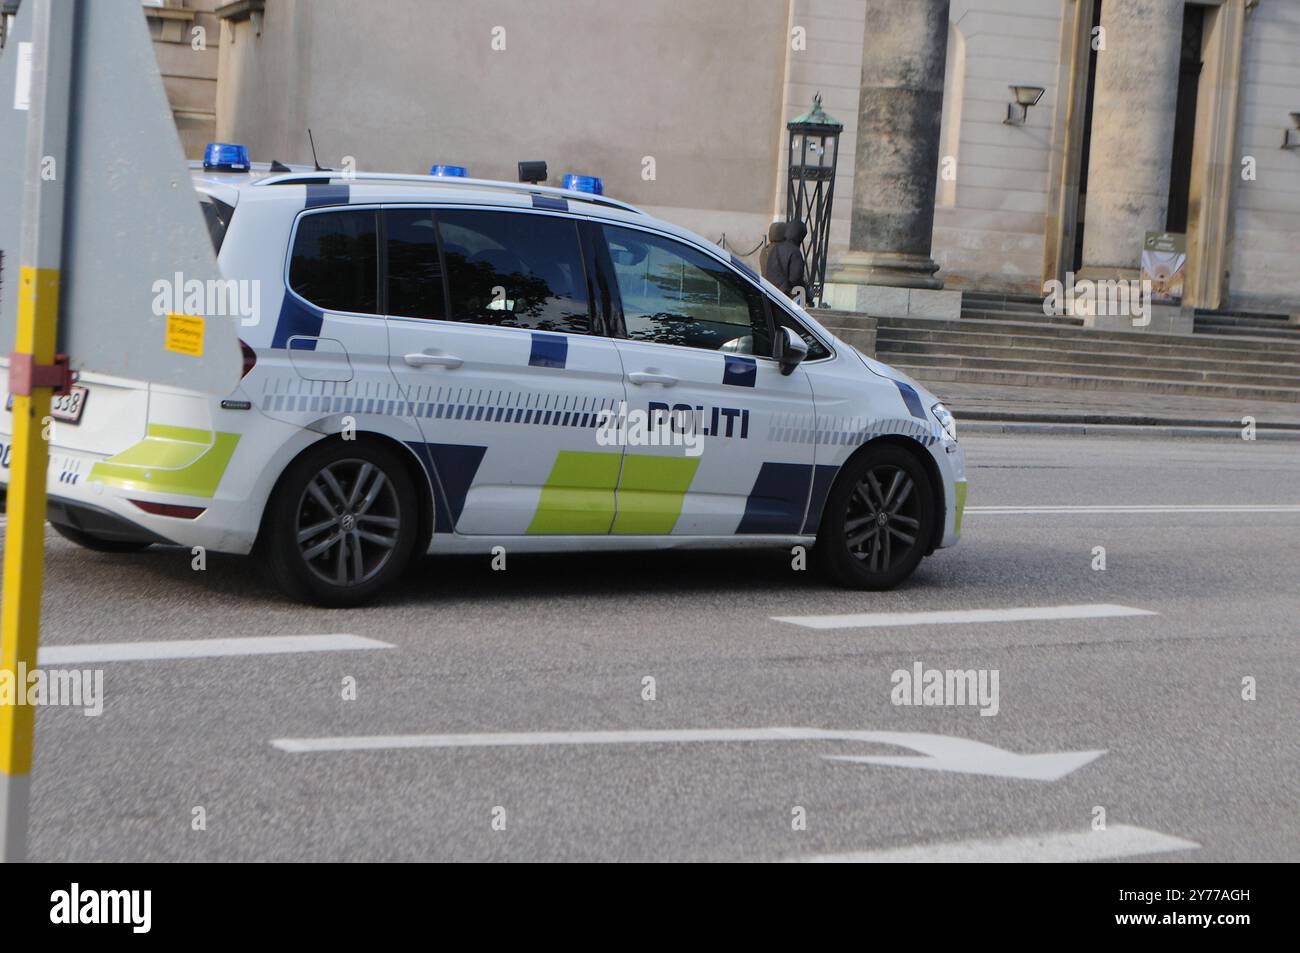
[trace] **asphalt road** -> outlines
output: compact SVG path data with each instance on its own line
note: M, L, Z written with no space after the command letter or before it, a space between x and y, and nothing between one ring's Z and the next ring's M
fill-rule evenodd
M356 611L311 610L283 601L248 560L215 556L197 573L184 549L115 557L85 552L49 533L44 646L351 634L387 644L359 650L85 664L104 670L104 714L48 707L38 717L30 854L34 860L776 860L908 850L923 858L974 856L1243 861L1300 860L1297 541L1300 537L1300 444L1265 441L966 436L972 490L963 543L930 558L903 589L878 595L828 588L814 572L793 570L789 552L509 557L503 573L481 558L434 559L384 604ZM1101 604L1151 613L1087 618L811 628L779 618L834 614L1021 609ZM892 704L892 672L925 668L998 672L998 709ZM795 728L900 734L846 738L797 731L697 736L640 734L645 731ZM340 750L287 750L281 739L331 739ZM1150 510L988 511L1004 507L1158 507ZM1008 776L1034 768L1016 755L1055 754L1032 763L1055 780ZM1269 505L1292 509L1207 512L1180 507ZM889 763L830 760L825 755L908 759ZM482 732L523 735L490 747ZM1095 546L1106 547L1106 570L1093 569ZM1243 700L1243 678L1255 678L1257 698ZM1105 808L1106 832L1092 832L1097 808ZM355 678L356 700L343 699L346 678ZM645 677L654 678L655 699L643 698Z

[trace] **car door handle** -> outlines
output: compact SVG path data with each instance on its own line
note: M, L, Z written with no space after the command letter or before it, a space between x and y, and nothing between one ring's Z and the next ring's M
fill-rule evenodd
M635 371L627 374L627 379L636 385L651 384L660 384L666 387L675 385L679 380L670 375L651 370L645 371Z
M419 352L405 354L404 360L407 364L414 367L431 366L439 366L453 369L459 367L463 364L463 360L453 355L437 353Z

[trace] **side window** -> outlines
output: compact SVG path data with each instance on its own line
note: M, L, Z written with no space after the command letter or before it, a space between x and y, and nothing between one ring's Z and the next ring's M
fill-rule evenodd
M772 353L772 339L763 294L739 278L723 264L681 242L644 232L607 225L604 230L621 298L624 321L628 339L768 356Z
M289 285L296 293L322 310L371 314L377 313L377 278L378 264L376 214L371 208L323 212L304 215L299 219L290 262Z
M446 263L452 320L497 326L590 334L591 324L586 280L576 220L539 214L452 209L440 209L437 216Z
M433 211L426 208L392 208L384 211L386 249L387 313L391 315L427 319L441 319L445 317L445 299Z
M818 360L830 356L830 351L785 309L773 303L772 309L775 322L778 327L788 327L794 330L808 346L807 361Z

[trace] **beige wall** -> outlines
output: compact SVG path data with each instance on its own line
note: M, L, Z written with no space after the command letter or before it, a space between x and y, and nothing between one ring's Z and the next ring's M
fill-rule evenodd
M215 139L218 60L218 48L221 32L220 23L213 13L221 0L167 0L159 4L144 3L144 8L154 42L154 49L185 153L189 158L201 158L206 143ZM195 27L202 27L202 49L195 49Z
M959 97L960 115L960 133L944 135L945 145L955 144L955 180L939 185L952 193L952 204L936 208L933 259L940 264L947 286L1037 292L1040 286L1051 160L1054 147L1055 112L1058 107L1058 71L1063 4L1049 0L952 0L949 44L961 52L948 60L965 70L945 77L946 97ZM1005 125L1011 83L1044 87L1046 92L1023 126Z
M853 182L865 8L859 0L792 0L784 53L787 65L781 120L777 138L778 172L773 191L773 219L784 219L786 208L787 133L784 124L810 110L815 95L821 92L823 109L845 125L840 138L829 251L831 261L847 250ZM802 49L795 49L795 29L801 29Z
M473 176L514 180L520 159L546 159L555 186L566 172L599 174L608 192L717 240L725 231L729 245L745 251L759 243L769 222L782 89L786 0L475 0L308 0L269 0L259 38L250 20L235 23L222 46L218 126L220 139L248 143L256 160L311 161L306 129L311 126L323 164L338 166L343 155L353 155L359 169L425 173L432 161L466 165ZM492 49L494 27L504 27L505 50ZM655 160L655 180L643 179L643 157Z
M1239 154L1256 159L1256 181L1236 181L1231 233L1229 300L1233 305L1300 313L1300 150L1287 151L1280 148L1290 112L1300 111L1300 0L1262 0L1247 20L1239 119Z

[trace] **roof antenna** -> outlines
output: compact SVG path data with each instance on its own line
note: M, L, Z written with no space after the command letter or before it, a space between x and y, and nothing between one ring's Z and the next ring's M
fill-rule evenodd
M330 171L323 168L319 163L317 156L311 129L308 127L307 131L308 133L310 146L313 156L313 163L317 172L324 171Z

